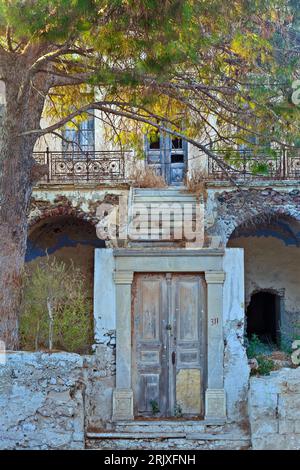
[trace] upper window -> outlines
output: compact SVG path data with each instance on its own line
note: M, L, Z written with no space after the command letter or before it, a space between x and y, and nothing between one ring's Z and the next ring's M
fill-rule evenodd
M150 136L149 141L149 149L154 150L159 150L161 147L161 141L160 134L158 130L157 130Z
M66 153L79 154L89 152L94 152L95 147L94 138L94 117L89 117L89 118L79 123L77 127L66 127L63 132L63 152Z
M148 139L148 145L150 150L159 150L163 148L170 148L170 150L179 150L183 149L183 142L181 138L173 137L167 136L169 135L161 136L158 130Z
M183 143L182 139L177 137L173 137L172 140L172 149L182 149L183 147Z

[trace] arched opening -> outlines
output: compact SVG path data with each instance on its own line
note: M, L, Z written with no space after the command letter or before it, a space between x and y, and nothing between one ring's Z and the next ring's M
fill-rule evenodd
M245 280L245 303L248 307L247 312L247 324L246 333L248 337L255 333L264 341L270 341L280 347L290 348L292 341L300 334L300 291L299 287L300 271L300 222L288 215L271 213L265 214L249 219L234 230L227 244L228 248L244 248Z
M28 237L26 256L25 259L26 263L33 263L46 256L53 257L67 265L73 263L75 267L79 268L83 276L86 280L86 285L90 296L92 296L93 288L94 260L94 248L105 248L105 242L97 237L95 226L89 222L70 216L57 216L43 220L32 227Z
M280 346L280 298L277 294L265 291L255 292L251 297L251 300L248 306L246 314L246 330L248 339L251 339L254 335L258 336L261 341L266 344Z

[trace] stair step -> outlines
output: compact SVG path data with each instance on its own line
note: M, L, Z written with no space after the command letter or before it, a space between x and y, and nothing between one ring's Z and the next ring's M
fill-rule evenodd
M188 440L215 441L221 440L238 441L249 441L249 437L238 434L224 433L217 434L201 433L192 433L188 434L185 432L177 432L159 431L155 432L139 432L141 431L133 432L101 432L87 433L87 438L90 439L153 439L170 438L175 439L184 438Z
M189 196L183 197L179 195L166 196L160 195L152 195L150 196L142 196L136 197L136 195L133 199L133 204L138 203L152 203L156 202L161 204L166 203L167 203L171 204L176 202L181 203L196 203L196 199L192 196Z
M134 194L155 194L159 193L172 194L192 194L184 188L180 188L176 187L177 188L134 188L133 190Z
M150 223L146 220L137 219L133 219L132 224L135 224L129 228L129 230L137 227L141 227L143 229L165 228L165 229L170 226L171 228L174 227L182 227L185 225L183 221L182 220L178 220L162 219L160 222L159 218L157 219L152 219Z
M251 448L251 443L250 436L242 429L238 426L221 419L219 420L210 419L198 420L152 420L147 420L122 421L115 423L114 428L109 430L97 429L87 433L86 446L88 448L117 450L118 449L128 449L128 445L132 449L172 449L176 448L176 450L205 449L242 450Z
M100 433L87 433L87 438L92 439L156 439L161 437L176 438L185 438L186 434L183 432L170 432L166 433L154 432L143 432L137 431L139 432L118 432L104 433L106 432Z
M172 214L165 212L160 212L160 213L149 211L149 213L143 213L145 212L140 213L137 209L137 211L133 211L131 215L131 220L148 221L150 217L150 220L163 220L167 221L172 220L180 221L184 219L196 218L196 216L195 212L191 211L185 211L182 213L178 213Z
M151 249L153 246L153 240L145 239L138 240L129 239L128 247L132 248L147 249L150 247ZM155 244L156 248L174 248L178 246L178 242L181 242L181 240L172 240L174 241L166 240L155 240Z

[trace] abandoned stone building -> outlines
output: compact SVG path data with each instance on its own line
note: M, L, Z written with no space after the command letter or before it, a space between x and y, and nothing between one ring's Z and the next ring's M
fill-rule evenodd
M209 449L300 449L300 370L278 359L276 369L268 375L250 377L250 367L246 351L246 341L255 335L278 351L297 337L300 318L300 154L279 149L270 157L243 149L236 149L236 164L226 171L208 157L180 139L161 136L154 143L145 139L145 159L136 160L133 152L108 149L94 120L89 119L76 130L68 130L70 139L80 146L56 139L43 140L36 148L35 158L49 170L35 185L29 217L30 228L26 261L30 263L47 255L67 262L71 260L81 269L92 297L94 334L91 354L82 355L65 352L10 352L0 370L0 448L79 448L122 449L130 448ZM131 177L133 166L151 168L165 179L164 187L141 188ZM267 158L269 174L251 174L252 161ZM202 177L202 191L193 191L188 182L197 171ZM187 222L193 236L186 236L181 229Z

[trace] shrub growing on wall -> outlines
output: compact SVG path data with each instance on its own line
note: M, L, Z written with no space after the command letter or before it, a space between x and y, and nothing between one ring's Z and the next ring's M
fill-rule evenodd
M63 350L82 353L88 352L92 339L92 305L86 285L85 279L79 269L72 264L67 268L66 264L51 257L47 256L27 267L25 272L23 305L19 328L20 334L21 348L28 350Z

